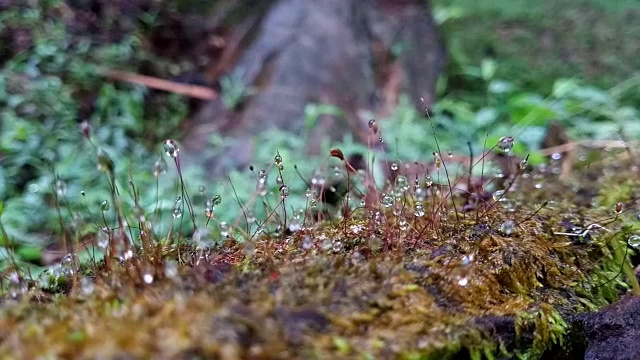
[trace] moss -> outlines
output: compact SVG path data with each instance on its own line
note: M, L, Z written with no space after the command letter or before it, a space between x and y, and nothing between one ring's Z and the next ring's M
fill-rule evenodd
M183 239L177 243L165 240L136 247L133 258L86 268L82 271L57 272L49 294L35 287L15 299L8 295L0 311L0 351L22 358L49 357L108 357L229 358L375 358L442 359L464 357L475 359L519 355L538 359L554 346L561 345L567 328L566 317L582 311L594 310L617 299L629 286L623 275L628 254L619 255L631 230L626 213L611 215L613 209L577 207L562 184L550 175L542 189L524 176L514 186L518 191L508 191L509 205L499 199L489 201L475 211L455 213L455 205L445 190L433 191L424 202L426 216L410 216L415 200L412 194L405 194L389 208L373 206L353 209L345 219L305 224L299 232L260 235L243 244L230 237L217 246L203 248ZM577 237L571 227L583 227L596 222L608 230L596 228ZM503 333L491 319L509 319ZM555 202L537 206L538 199L552 196Z

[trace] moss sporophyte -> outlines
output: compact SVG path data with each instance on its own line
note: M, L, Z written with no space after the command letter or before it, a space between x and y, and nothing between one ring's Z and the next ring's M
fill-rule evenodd
M299 172L295 164L289 164L283 148L256 173L251 167L251 183L239 189L231 177L229 193L209 193L206 186L190 183L183 173L179 143L169 139L162 144L165 155L154 161L149 173L159 182L169 180L167 159L175 165L175 193L155 195L155 202L145 203L131 171L123 181L120 166L101 148L94 145L98 165L110 194L93 212L87 204L88 231L61 224L70 240L58 265L38 274L29 274L18 260L2 276L4 300L0 318L0 352L22 358L119 356L177 358L191 356L233 358L451 358L465 353L472 358L507 356L537 358L565 343L569 316L588 310L595 310L618 299L626 291L640 292L629 260L638 247L636 178L632 159L571 164L572 181L562 181L552 165L534 165L512 153L517 139L505 137L479 155L457 156L436 149L422 163L375 159L382 133L375 120L369 122L371 150L363 167L337 147L330 150L321 165L307 175ZM64 211L70 186L57 180L54 187L58 195L56 206ZM240 214L232 219L218 209L235 200ZM599 189L586 200L579 187ZM496 331L506 323L512 330L507 336ZM97 145L89 130L84 131L87 141ZM612 201L612 191L624 195ZM4 242L9 238L1 225Z

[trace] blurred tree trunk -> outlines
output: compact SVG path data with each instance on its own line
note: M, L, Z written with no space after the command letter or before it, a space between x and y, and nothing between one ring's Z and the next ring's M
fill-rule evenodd
M187 137L192 151L205 148L207 137L216 130L239 139L237 148L231 149L227 158L230 164L216 163L211 165L220 169L232 164L245 165L250 162L253 151L249 140L254 135L272 128L285 129L299 134L304 128L304 107L310 103L327 103L341 107L344 116L322 116L309 139L319 139L323 135L335 139L344 135L346 129L351 129L359 139L365 132L368 117L365 110L381 117L388 114L401 92L407 92L417 104L421 96L430 104L434 99L435 83L445 61L445 53L432 20L428 2L417 0L275 0L251 13L245 22L237 27L239 48L227 55L229 68L224 75L234 83L252 90L232 110L219 99L205 106L194 118ZM319 142L311 142L309 152L318 151Z

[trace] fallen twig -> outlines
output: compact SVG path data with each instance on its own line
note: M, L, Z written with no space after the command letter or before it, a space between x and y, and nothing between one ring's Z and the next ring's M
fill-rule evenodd
M124 71L104 68L99 72L108 78L120 81L141 85L154 89L182 95L204 100L212 100L216 99L218 95L216 91L208 87L195 85L184 84L154 77L137 74Z

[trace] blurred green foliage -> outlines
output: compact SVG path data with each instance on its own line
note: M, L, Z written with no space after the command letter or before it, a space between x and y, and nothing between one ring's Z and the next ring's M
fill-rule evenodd
M59 205L66 232L78 235L95 232L101 227L114 225L114 215L100 210L100 204L111 199L106 177L96 170L96 149L81 135L80 121L89 120L93 142L114 160L120 197L128 214L134 205L130 181L137 187L142 208L153 217L156 233L165 235L173 225L170 214L177 196L182 195L175 170L156 178L152 173L153 163L163 154L159 146L166 137L180 139L179 123L189 113L185 100L175 95L155 93L141 87L108 83L98 75L102 66L135 70L145 62L154 61L174 70L177 65L148 53L141 44L145 29L163 26L154 12L140 19L139 27L109 42L70 32L61 18L50 15L50 10L63 2L53 0L34 6L13 9L0 13L1 30L27 29L30 45L21 52L0 54L0 198L4 205L0 220L6 232L1 239L0 267L5 266L10 255L26 261L38 260L41 248L58 240L62 231L56 210ZM434 130L442 151L466 154L468 140L478 155L485 142L491 148L501 136L510 135L516 137L515 153L523 156L532 152L531 162L543 161L537 154L549 120L558 120L574 138L640 138L639 113L632 103L637 97L640 76L621 76L630 68L636 68L637 57L629 57L626 49L603 48L597 55L611 60L612 73L594 74L590 82L581 80L575 64L559 61L550 67L517 36L502 45L505 35L495 28L496 24L527 25L540 20L533 28L562 30L547 23L548 5L504 1L434 1L436 19L442 26L449 50L450 66L438 84L439 100L433 109L431 124L405 95L389 119L377 119L390 153L374 155L391 160L428 162L436 149ZM207 179L202 169L188 168L183 174L195 208L198 226L205 223L205 199L221 193L223 201L216 209L212 228L219 234L218 220L240 227L241 208L234 198L236 192L243 209L259 219L282 214L277 171L273 167L273 158L278 151L284 160L283 180L291 192L285 203L289 215L308 206L307 185L318 169L329 182L344 176L344 165L328 156L330 148L338 147L346 154L373 152L347 135L341 143L324 142L321 157L309 157L306 152L307 132L299 136L278 130L258 135L254 171L269 170L267 197L255 199L257 175L241 168L229 173L235 192L227 178ZM224 101L228 108L235 108L251 90L231 76L222 81ZM342 116L341 110L329 104L308 104L303 121L311 129L322 115ZM221 155L233 140L217 134L211 137L208 152ZM599 16L603 21L617 14L611 4L593 1L612 10ZM572 51L574 45L565 40L556 46ZM570 7L558 13L579 16ZM630 47L638 45L629 39ZM489 48L497 53L487 54Z

